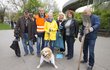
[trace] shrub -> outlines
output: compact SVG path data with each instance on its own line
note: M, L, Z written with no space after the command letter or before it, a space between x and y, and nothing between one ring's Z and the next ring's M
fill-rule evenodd
M96 14L100 17L100 21L101 25L100 24L100 29L109 29L110 27L110 20L109 22L110 18L110 12L109 14L110 10L97 10L93 13Z
M110 32L110 12L109 14L110 10L100 10L98 9L94 11L93 14L95 14L99 16L100 18L100 24L101 22L100 29L102 29L109 30ZM75 13L75 17L79 23L79 25L82 25L81 13Z

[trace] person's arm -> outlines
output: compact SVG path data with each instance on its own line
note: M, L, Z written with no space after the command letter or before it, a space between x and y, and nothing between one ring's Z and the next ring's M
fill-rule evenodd
M47 20L44 24L44 31L48 33L49 33L48 25L46 24L48 23Z
M20 36L20 19L19 19L16 24L16 26L14 30L14 36L17 38L21 37Z
M79 26L77 21L75 19L75 38L77 38L79 31Z
M33 28L34 34L37 34L37 29L36 18L34 18L33 24Z
M52 27L52 31L57 31L58 30L58 26L55 20L53 23L54 25Z
M94 20L95 25L92 26L93 30L93 31L98 29L100 25L100 21L98 16L95 16L94 18L95 22Z

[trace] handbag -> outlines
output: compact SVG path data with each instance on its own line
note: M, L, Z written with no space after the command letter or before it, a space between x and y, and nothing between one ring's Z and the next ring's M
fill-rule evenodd
M19 44L17 40L14 40L11 45L10 48L14 50L16 55L16 56L21 57L21 52L19 46Z

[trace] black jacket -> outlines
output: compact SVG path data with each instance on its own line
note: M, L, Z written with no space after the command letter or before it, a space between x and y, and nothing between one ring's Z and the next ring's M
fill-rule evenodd
M72 19L70 27L70 36L74 36L74 38L77 38L79 30L79 27L77 21L74 19ZM66 33L65 24L66 24L68 20L64 20L66 21L63 21L61 25L62 27L62 29L61 30L64 35L66 35L65 31Z
M22 38L23 38L23 34L25 31L25 22L26 24L25 20L27 20L23 17L19 18L19 19L16 25L14 32L15 37L18 36ZM28 29L27 27L28 31L29 39L30 40L34 38L35 30L36 29L35 26L36 26L34 21L33 21L29 18L27 19L28 23L27 25Z

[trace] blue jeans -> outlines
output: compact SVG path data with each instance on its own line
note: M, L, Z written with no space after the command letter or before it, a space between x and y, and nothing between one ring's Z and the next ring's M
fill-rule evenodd
M40 55L41 50L44 48L44 33L38 33L37 42L36 49L37 47L37 55Z
M88 61L88 49L89 51L89 64L90 66L94 66L94 61L95 63L94 58L94 50L96 39L94 40L85 39L84 43L83 52L84 56L83 57L84 61Z
M24 48L25 54L28 54L28 47L27 47L29 44L29 48L31 54L34 50L33 49L33 41L29 40L28 38L29 38L27 33L25 33L23 34L22 43Z
M50 43L49 40L45 40L45 47L50 47L53 53L54 51L54 43L55 41L50 40Z

